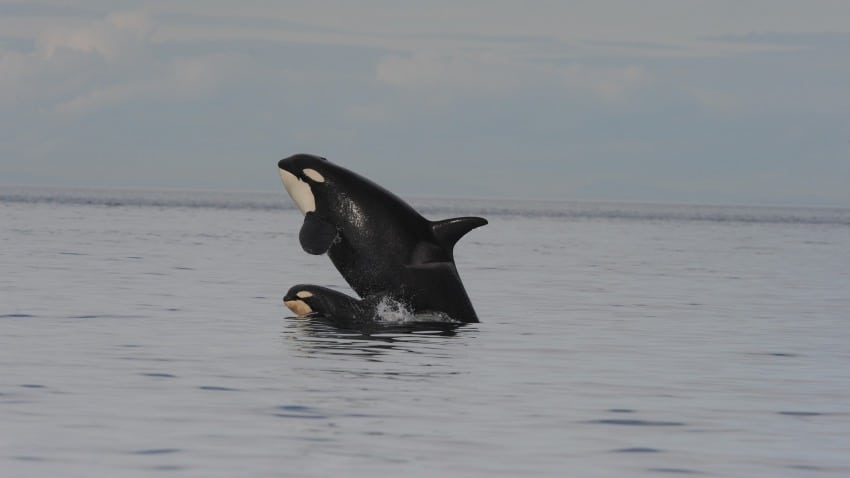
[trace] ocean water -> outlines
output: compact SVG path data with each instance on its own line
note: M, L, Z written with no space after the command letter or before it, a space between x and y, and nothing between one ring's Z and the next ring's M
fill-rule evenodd
M301 217L284 194L253 194L25 189L0 188L0 475L5 477L178 476L206 477L543 476L620 477L695 475L726 477L850 477L850 210L430 199L411 201L431 219L471 213L487 217L491 224L467 235L455 250L458 267L482 321L447 333L379 333L366 336L291 317L280 299L289 286L305 281L349 291L326 257L307 256L297 245Z

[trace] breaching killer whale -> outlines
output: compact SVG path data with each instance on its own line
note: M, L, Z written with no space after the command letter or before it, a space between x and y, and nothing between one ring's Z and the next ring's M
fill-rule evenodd
M401 199L368 179L318 156L305 154L297 154L278 161L279 172L285 188L305 217L299 235L302 248L310 254L327 254L350 286L364 299L370 300L374 297L388 297L406 304L413 312L426 311L440 312L459 322L478 322L478 318L460 279L454 260L453 251L455 243L468 232L487 223L486 219L478 217L465 217L436 221L427 220Z

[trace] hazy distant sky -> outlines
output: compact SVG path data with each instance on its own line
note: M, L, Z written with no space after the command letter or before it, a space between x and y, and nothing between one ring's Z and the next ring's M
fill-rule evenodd
M73 186L172 187L237 190L280 190L275 161L294 152L317 153L362 173L402 195L532 197L569 199L850 205L850 0L789 0L397 1L260 1L0 0L0 183Z

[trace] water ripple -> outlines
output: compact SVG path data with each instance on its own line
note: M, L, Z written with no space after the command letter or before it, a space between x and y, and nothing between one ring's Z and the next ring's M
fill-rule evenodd
M299 405L284 405L276 408L276 410L280 410L282 412L273 413L274 416L284 418L320 419L325 419L329 418L327 415L320 413L315 409L307 406Z
M686 423L671 421L657 421L634 419L598 419L585 422L583 423L617 425L630 426L638 426L659 427L682 426Z
M661 451L661 450L655 448L645 447L633 447L629 448L625 448L613 450L612 451L616 453L657 453Z
M141 455L156 455L171 454L180 452L183 450L176 448L160 448L156 449L148 449L133 451L132 454Z
M202 386L198 387L200 390L213 391L228 391L226 392L241 391L238 389L220 386Z

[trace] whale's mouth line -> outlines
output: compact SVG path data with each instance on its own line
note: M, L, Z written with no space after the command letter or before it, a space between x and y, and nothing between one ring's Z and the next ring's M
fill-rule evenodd
M279 168L279 173L284 186L290 196L296 204L299 209L304 215L308 212L314 212L316 208L315 203L315 199L310 185L283 168Z

